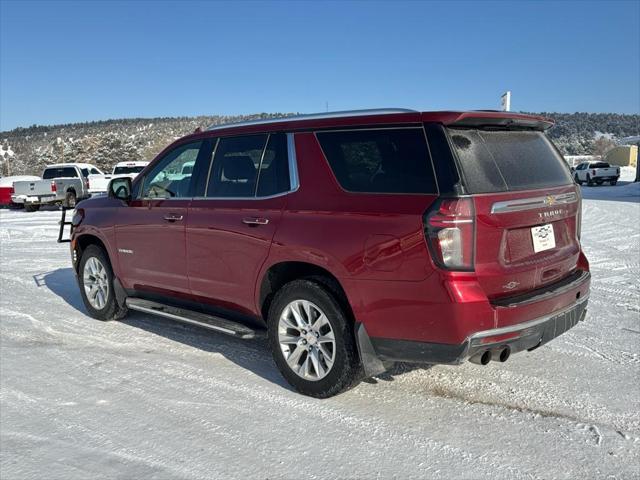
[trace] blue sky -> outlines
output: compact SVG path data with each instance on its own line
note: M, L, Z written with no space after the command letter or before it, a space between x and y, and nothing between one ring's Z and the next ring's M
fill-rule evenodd
M531 111L640 113L640 2L447 2L206 2L136 1L37 2L0 0L0 131L33 124L51 124L112 118L274 112L311 112L333 110L395 106L425 110L498 108L500 94L507 89L513 90L512 110Z

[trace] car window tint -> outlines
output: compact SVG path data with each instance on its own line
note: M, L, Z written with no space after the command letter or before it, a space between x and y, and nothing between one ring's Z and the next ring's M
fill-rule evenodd
M486 193L512 191L567 185L573 182L569 170L561 156L542 132L532 131L495 131L471 129L449 129L449 134L464 174L466 185L470 193Z
M190 193L191 171L185 174L184 165L194 165L199 153L201 142L196 142L179 146L167 154L157 163L145 177L142 193L142 198L181 198L188 197Z
M282 133L270 135L260 167L258 180L257 197L268 196L290 191L290 182L286 134Z
M68 178L74 178L78 177L77 170L72 167L55 167L53 168L47 168L43 173L43 179Z
M98 175L102 173L97 169L95 168L91 168L90 171L91 174L98 174Z
M377 193L437 193L436 183L423 130L419 128L360 130L332 132L320 132L316 134L325 155L340 185L347 191Z
M220 138L215 151L206 196L211 197L255 197L257 175L267 138L267 134L236 137Z

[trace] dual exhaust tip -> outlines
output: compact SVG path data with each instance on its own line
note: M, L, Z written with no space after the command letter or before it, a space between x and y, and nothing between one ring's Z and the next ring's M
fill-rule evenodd
M483 365L487 365L491 361L506 362L510 356L511 350L509 346L501 346L503 347L498 347L479 352L470 358L469 361L476 364Z

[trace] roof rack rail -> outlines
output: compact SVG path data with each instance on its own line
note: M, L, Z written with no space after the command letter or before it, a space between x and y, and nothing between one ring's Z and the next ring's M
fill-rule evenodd
M399 108L388 108L384 109L373 109L327 112L308 114L302 114L285 117L259 119L221 124L212 125L206 129L208 131L227 128L270 123L277 123L301 120L314 120L336 118L375 115L410 113L419 113L415 110Z

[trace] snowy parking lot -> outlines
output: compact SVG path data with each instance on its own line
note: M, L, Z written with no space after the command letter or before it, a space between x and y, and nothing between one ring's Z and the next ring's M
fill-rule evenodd
M264 340L242 341L135 312L122 321L103 323L87 317L71 267L67 244L56 244L58 211L0 211L0 383L0 477L4 480L24 479L153 478L512 478L640 478L640 185L621 181L617 187L583 187L583 244L592 266L593 282L586 321L535 352L515 355L505 364L446 366L418 369L401 366L342 395L324 401L295 394L278 374Z

